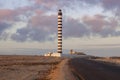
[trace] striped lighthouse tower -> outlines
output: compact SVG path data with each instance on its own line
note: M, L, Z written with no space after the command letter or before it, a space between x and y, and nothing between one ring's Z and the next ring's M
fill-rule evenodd
M61 54L62 54L62 13L61 8L58 12L58 51L57 52Z

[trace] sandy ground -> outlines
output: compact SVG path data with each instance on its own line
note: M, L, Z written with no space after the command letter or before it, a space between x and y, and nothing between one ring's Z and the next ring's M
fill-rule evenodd
M93 59L91 60L99 61L105 63L109 63L114 64L118 66L120 66L120 58L110 58L104 57L106 58L99 58Z
M49 76L50 79L53 80L76 80L72 73L71 74L71 70L69 68L68 63L68 59L64 59L58 66L57 64L57 68L54 70L52 72Z
M52 68L53 68L63 59L59 58L48 57L34 56L0 56L0 80L48 80L47 76L50 74Z
M49 57L33 56L0 56L0 80L75 80L75 79L72 73L71 72L70 68L69 70L68 61L70 59L57 58Z
M85 60L82 58L75 59L61 58L50 57L34 56L21 56L13 55L11 56L0 56L0 80L114 80L120 80L119 74L120 72L120 68L118 67L113 66L105 64L103 64L96 61L103 61L101 60L108 62L116 62L117 65L120 59L100 59L88 60L90 59ZM101 77L98 79L96 78ZM111 78L108 77L110 76ZM97 76L94 76L95 75ZM84 79L85 78L87 79Z

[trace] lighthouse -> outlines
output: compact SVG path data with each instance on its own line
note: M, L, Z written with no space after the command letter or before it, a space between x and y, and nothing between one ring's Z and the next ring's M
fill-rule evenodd
M58 36L58 45L57 43L58 47L56 48L58 48L56 53L52 53L50 52L45 54L44 56L49 56L58 57L62 57L63 56L62 53L62 13L61 9L59 9L58 14L58 34L57 32Z
M57 53L62 54L62 13L61 9L59 9L58 14L58 48Z

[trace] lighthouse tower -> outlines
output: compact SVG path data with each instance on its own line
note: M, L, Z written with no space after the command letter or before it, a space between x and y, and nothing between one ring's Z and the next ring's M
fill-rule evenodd
M56 53L50 53L50 52L45 54L44 56L49 56L60 57L64 56L62 54L62 13L61 8L58 12L58 49Z
M62 13L61 8L58 12L58 48L57 53L63 54L62 53Z

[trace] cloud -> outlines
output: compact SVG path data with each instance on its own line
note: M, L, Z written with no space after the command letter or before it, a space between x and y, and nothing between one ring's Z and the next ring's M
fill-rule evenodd
M28 24L25 28L19 29L18 29L16 33L11 36L12 39L19 42L28 41L41 41L39 42L47 41L51 41L55 40L57 31L57 16L53 15L48 16L42 15L34 15L36 16L32 16L28 23Z
M83 23L87 25L87 26L90 30L93 35L96 35L97 34L103 37L114 36L118 36L119 35L119 31L116 31L116 29L118 26L118 21L113 18L108 18L107 16L97 15L99 14L92 16L84 16L83 19Z
M100 0L75 0L78 1L91 4L93 5L98 3Z
M120 31L116 31L110 28L105 28L107 29L103 29L101 32L95 33L98 34L102 37L104 37L115 36L119 36L120 35Z
M35 2L35 4L39 4L49 7L51 7L56 4L57 6L56 2L57 4L58 0L51 0L53 1L45 0L34 0ZM33 0L31 0L31 1L32 1Z
M57 25L57 15L52 15L48 16L44 15L35 15L37 16L32 16L30 20L30 24L34 27L39 27L48 28L50 30L54 30Z
M17 32L11 36L12 39L19 42L28 41L37 41L41 42L46 41L55 41L53 40L57 39L57 17L54 15L50 15L52 16L33 16L33 18L31 18L30 22L26 28L24 28L17 30ZM80 21L75 19L69 18L68 19L68 20L63 21L63 36L64 38L79 37L87 36L89 35L89 31L83 24L79 22Z
M26 7L21 7L14 10L10 9L0 9L0 21L3 22L3 21L9 23L9 21L11 22L12 20L12 25L16 23L15 22L23 21L24 19L21 18L27 17L26 18L27 21L25 22L29 24L28 25L21 29L21 28L16 31L17 32L11 35L11 39L15 40L16 41L22 41L20 42L30 40L30 41L34 40L32 41L42 41L51 40L49 41L53 40L55 35L54 36L55 31L57 34L57 14L56 16L54 15L45 15L45 12L43 10L39 9L38 8L40 7L33 6L29 7L31 6L24 6ZM1 37L0 37L1 39L5 37L4 36L6 36L10 34L5 34L5 32L3 36L2 32L3 32L3 29L1 28L3 28L7 29L8 27L5 28L5 27L1 27L0 33L2 34ZM3 26L5 24L0 24L1 25ZM37 35L39 36L36 36Z
M0 22L0 40L6 40L8 38L8 34L4 32L4 31L10 27L12 25L5 22Z
M26 8L22 9L22 8L17 10L7 9L0 9L0 21L9 21L7 22L11 21L15 21L17 17L18 16L25 13L26 10L27 12L27 9Z
M4 30L10 26L10 25L4 22L0 22L0 36L1 34Z
M105 11L108 11L113 12L111 13L119 18L120 18L120 12L119 14L120 10L120 0L102 0L101 4L103 8Z
M76 37L78 38L86 36L88 37L92 35L91 34L95 35L99 35L102 37L114 36L118 36L120 35L120 31L116 31L116 29L118 26L118 20L112 17L104 16L101 14L97 14L92 16L88 15L84 16L81 20L79 18L73 19L75 18L71 18L75 16L76 15L66 15L67 9L69 14L69 8L71 12L72 11L73 11L79 10L80 4L87 5L92 5L96 6L97 4L101 4L101 8L102 7L107 10L119 9L120 6L118 5L120 1L116 0L112 1L114 0L51 0L53 1L47 0L28 0L33 3L32 4L27 6L29 3L25 3L25 6L18 7L13 9L0 9L0 22L5 21L8 23L10 22L8 21L13 21L13 25L15 22L24 21L25 18L26 20L26 24L29 24L23 28L17 30L11 37L13 40L21 42L30 40L31 41L38 41L42 42L43 41L47 41L52 40L52 41L56 38L57 32L57 13L55 12L59 7L63 9L64 14L63 27L63 37L66 38ZM0 25L7 26L9 26L9 24L4 23L0 23ZM0 33L2 33L7 27L5 28L1 27ZM75 8L79 8L77 9L75 10ZM113 2L113 6L112 4Z
M84 2L84 0L51 0L53 1L47 0L28 0L31 1L35 4L33 5L36 5L40 7L40 8L47 11L51 10L55 10L61 8L59 9L64 9L65 10L73 8L73 6L77 6L75 5L80 4L81 6L81 2ZM86 0L86 1L87 1L88 0ZM90 2L90 1L89 0L89 2ZM94 2L95 2L95 1L94 0ZM91 3L92 3L92 2L91 1Z
M71 18L69 18L63 22L63 36L64 38L75 37L79 37L77 38L87 36L89 35L89 31L84 24L80 23L79 20Z
M120 0L78 0L80 1L76 0L74 1L81 2L82 2L83 5L85 3L87 5L96 6L94 7L101 6L99 7L103 8L104 11L109 11L118 16L120 16L120 12L119 14L120 10Z
M7 9L0 9L0 21L5 19L8 20L9 20L13 19L13 17L15 14L13 10Z
M120 7L119 3L120 5L120 1L118 0L76 0L74 1L81 2L84 4L85 2L87 5L91 5L94 6L99 5L104 8L104 9L109 10L115 9Z
M106 19L109 17L101 15L100 15L96 14L98 15L90 16L84 16L82 19L82 20L70 18L71 17L64 19L63 20L63 37L64 39L69 38L78 38L83 37L85 36L90 37L92 33L92 36L96 36L98 35L102 37L115 36L119 36L120 34L120 32L118 31L116 31L117 25L118 27L118 22L112 18ZM57 16L55 15L35 15L34 17L33 15L29 21L28 25L24 28L16 30L18 31L12 35L11 38L12 39L19 42L30 41L37 41L41 42L48 41L55 41L53 40L57 39Z
M23 28L16 31L18 32L14 34L11 36L12 39L19 42L30 41L41 41L39 42L50 41L54 39L54 38L50 36L51 34L52 33L48 32L42 28L41 29L37 28L29 27L25 27L27 28Z
M0 0L0 8L5 9L14 9L27 6L31 6L33 4L28 0L23 0L19 1L13 0L9 0L3 1L5 0Z
M46 33L49 32L52 36L52 34L57 33L57 15L35 15L37 16L33 16L30 20L29 22L29 26L30 26L34 28L44 29L46 32Z
M110 10L115 9L119 9L120 7L120 0L102 0L102 6L106 9Z
M28 0L34 3L34 6L38 7L43 10L46 11L56 9L58 6L59 1L57 0L51 0L53 1L47 0Z
M21 15L27 18L28 18L36 14L40 15L45 12L40 9L37 8L39 7L31 6L23 6L25 7L21 7L14 9L0 9L0 21L8 21L6 22L12 21L16 22L17 21L21 21L20 17L18 16L22 16Z
M104 27L104 24L105 26L108 22L105 20L103 19L105 19L104 16L99 15L95 15L95 16L90 17L92 16L84 16L83 18L83 22L95 32L97 32L101 31Z
M116 28L118 24L118 22L114 17L110 17L104 16L100 14L96 14L96 15L86 17L86 20L84 16L83 20L86 21L88 20L88 25L90 20L90 24L95 27L95 26L98 27L96 26L101 27L99 26L103 27L105 25L109 25L104 27L107 27Z

